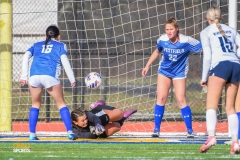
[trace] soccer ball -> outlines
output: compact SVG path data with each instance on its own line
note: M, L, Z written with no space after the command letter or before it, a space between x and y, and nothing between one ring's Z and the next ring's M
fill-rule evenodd
M90 89L98 89L100 87L102 80L102 78L100 74L96 72L92 72L88 74L85 78L85 82L86 86Z

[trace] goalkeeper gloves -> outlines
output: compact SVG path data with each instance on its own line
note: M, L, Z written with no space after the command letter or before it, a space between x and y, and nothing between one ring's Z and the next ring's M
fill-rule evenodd
M92 134L96 134L95 131L95 130L94 126L89 126L90 130L90 131Z
M94 134L98 136L105 132L104 126L100 125L102 124L98 124L95 126L89 126L90 130L91 133Z
M103 126L101 124L97 124L94 128L95 130L95 134L98 136L102 134L105 130Z

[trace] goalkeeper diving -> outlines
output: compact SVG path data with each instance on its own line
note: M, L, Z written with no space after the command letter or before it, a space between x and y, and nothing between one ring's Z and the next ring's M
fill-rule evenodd
M126 119L127 119L133 114L137 112L137 109L130 109L126 111L121 111L121 110L111 106L106 105L104 100L99 100L94 103L90 105L91 110L89 111L84 110L79 108L76 109L71 112L72 125L73 129L73 133L79 138L93 138L91 139L100 138L106 138L121 130L121 127Z

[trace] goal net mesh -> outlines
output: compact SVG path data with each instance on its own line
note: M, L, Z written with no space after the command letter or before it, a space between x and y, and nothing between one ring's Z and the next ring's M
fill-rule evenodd
M13 38L12 83L12 131L19 132L28 132L28 114L31 107L31 98L29 90L27 86L22 87L19 82L21 71L21 63L24 52L35 42L45 39L45 29L51 24L55 24L59 26L61 37L61 41L67 44L68 52L68 56L76 77L77 85L73 89L63 69L60 79L64 90L64 97L70 111L80 107L88 110L90 103L100 99L105 100L108 105L124 110L135 108L139 111L130 118L123 126L120 134L133 132L137 134L142 133L148 133L153 131L153 112L156 101L156 87L157 73L160 57L154 62L145 78L141 77L141 72L156 47L157 40L165 31L164 23L171 17L175 18L179 25L181 33L199 40L200 38L199 34L208 24L205 17L207 9L212 6L220 6L223 17L222 23L228 24L228 1L222 0L165 0L161 1L157 0L60 0L43 0L39 1L25 0L13 1L13 15L12 34ZM205 133L205 114L206 90L201 87L199 83L201 78L202 64L202 53L198 54L191 54L189 64L189 70L187 84L187 100L192 110L193 118L193 128L195 132ZM65 129L54 101L44 89L37 128L38 132L58 132L65 131ZM171 87L165 109L161 132L181 133L186 131L176 100L174 93L174 88ZM91 72L99 72L102 76L102 86L97 90L90 90L86 88L84 81L86 75ZM225 134L228 130L226 124L226 114L224 104L224 91L218 107L218 120L217 131Z

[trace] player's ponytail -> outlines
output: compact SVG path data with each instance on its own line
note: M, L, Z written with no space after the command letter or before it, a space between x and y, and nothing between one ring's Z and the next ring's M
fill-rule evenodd
M179 27L177 22L174 17L170 17L166 22L165 25L166 27L166 24L171 24L176 28L178 29L177 34L179 34Z
M45 46L45 50L47 45L47 44L51 38L57 38L60 34L58 27L54 25L50 25L46 30L46 35Z
M228 37L222 29L220 25L220 22L219 22L221 19L221 13L220 8L216 7L211 7L213 8L209 8L207 12L207 16L209 20L213 21L216 25L218 29L222 36L228 38Z

